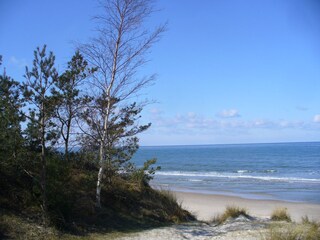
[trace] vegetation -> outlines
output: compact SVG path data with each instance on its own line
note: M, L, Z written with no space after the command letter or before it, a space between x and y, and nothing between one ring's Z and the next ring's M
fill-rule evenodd
M296 223L290 223L274 224L270 226L266 233L262 235L262 239L265 240L284 240L282 239L291 240L315 240L320 239L320 227L319 223L318 223L303 222L298 224Z
M213 223L221 224L228 220L229 218L233 218L233 219L238 217L242 215L247 217L249 216L248 212L245 208L241 208L236 206L227 206L223 214L215 216L212 220Z
M140 113L142 110L141 104L131 103L128 104L128 100L136 96L140 91L154 80L154 75L148 76L140 77L135 73L148 61L145 57L148 52L155 42L159 40L161 34L164 30L164 26L161 26L152 31L144 26L144 22L149 18L150 14L154 11L152 7L152 1L146 0L137 0L133 1L123 0L114 0L110 1L101 1L103 11L100 16L96 16L98 23L97 31L99 35L92 39L90 43L80 45L80 48L90 63L96 70L93 74L91 80L91 84L95 93L93 99L87 111L83 115L87 128L84 132L98 151L97 160L99 164L99 168L97 176L96 199L96 206L101 208L101 197L102 179L105 172L109 183L111 179L110 176L114 171L114 165L120 162L122 164L128 161L137 149L137 140L136 135L148 129L150 124L138 125L137 121L140 117ZM120 147L121 153L117 154Z
M284 221L291 222L291 218L289 213L288 212L286 208L278 208L274 210L271 215L271 220L276 221Z
M0 77L0 151L0 237L11 236L15 238L22 234L31 239L33 226L39 226L39 230L35 234L46 238L55 237L62 230L74 234L84 235L93 232L131 231L142 228L189 220L194 218L181 207L169 193L152 189L149 183L158 167L154 167L155 159L146 160L143 166L137 167L130 160L139 147L139 139L136 135L150 128L150 123L140 125L138 121L144 105L133 100L139 91L153 80L153 76L140 79L137 73L139 69L146 61L145 56L164 30L163 25L151 32L143 30L143 23L153 11L150 1L142 0L131 1L123 0L110 0L103 4L104 15L96 18L101 20L100 35L91 43L82 45L69 62L64 72L59 73L55 67L55 55L47 50L46 45L35 50L32 68L26 67L25 79L18 82L7 76L4 69ZM0 55L0 66L3 59ZM92 92L84 91L91 88Z
M70 233L85 235L95 232L108 232L119 231L124 232L131 231L183 221L193 220L193 217L187 212L181 209L180 205L175 202L161 191L157 191L137 181L132 181L122 176L114 176L112 184L103 189L105 193L102 198L102 208L95 208L95 170L98 168L93 164L84 160L71 160L69 163L61 164L62 158L58 159L54 159L50 157L48 160L48 184L48 220L51 226ZM32 178L25 176L24 181L14 182L1 186L1 207L10 216L18 214L22 219L27 219L35 223L41 223L41 209L39 205L40 199L27 187L31 184ZM4 236L11 234L10 224L4 222L0 222L0 229ZM7 194L10 192L15 195L16 199ZM22 198L26 202L20 202Z

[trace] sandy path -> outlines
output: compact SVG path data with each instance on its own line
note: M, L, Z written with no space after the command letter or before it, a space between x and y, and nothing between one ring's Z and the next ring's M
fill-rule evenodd
M275 208L280 207L286 207L294 221L300 221L302 216L308 215L309 219L320 220L320 204L297 203L280 201L266 200L253 200L230 196L215 195L181 192L173 192L177 197L178 201L182 202L182 206L186 209L197 215L199 220L209 220L215 215L223 212L227 205L233 205L247 208L251 216L259 217L252 220L241 217L221 225L210 224L202 222L196 222L170 226L148 230L136 233L129 234L118 239L125 240L160 240L164 239L185 240L246 240L261 240L262 235L267 231L267 227L270 223L267 219Z
M247 240L256 240L261 239L261 234L263 226L256 223L244 222L237 222L219 226L216 226L197 222L199 223L191 223L187 224L175 225L168 227L158 228L128 235L129 236L118 238L121 240L161 240L165 239L184 240L188 239L191 240L232 240L236 239Z

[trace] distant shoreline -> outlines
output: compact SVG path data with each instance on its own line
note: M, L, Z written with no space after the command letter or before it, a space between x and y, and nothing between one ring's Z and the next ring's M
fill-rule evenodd
M188 193L192 194L209 195L218 196L231 197L243 199L247 200L268 201L273 201L289 203L311 204L320 205L320 199L317 201L305 201L301 200L283 199L277 198L277 197L267 193L243 193L228 191L227 190L223 191L211 191L182 188L173 186L167 187L168 186L163 187L156 184L151 184L152 188L157 189L161 189L168 190L174 192L184 193L188 194Z

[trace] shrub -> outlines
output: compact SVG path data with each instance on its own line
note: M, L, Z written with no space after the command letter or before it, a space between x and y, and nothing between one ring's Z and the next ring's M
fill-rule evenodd
M160 166L155 167L155 168L151 166L154 165L156 163L156 159L150 159L145 162L143 167L142 168L134 169L131 175L131 180L145 186L149 185L150 180L152 180L155 173L157 171L161 169Z
M247 217L249 216L248 213L247 209L238 207L236 206L227 206L226 209L222 215L219 215L215 216L212 220L212 222L220 224L224 223L227 219L232 218L236 218L242 215Z
M278 208L274 210L271 215L271 220L276 221L284 221L291 222L291 218L288 212L287 213L287 208Z

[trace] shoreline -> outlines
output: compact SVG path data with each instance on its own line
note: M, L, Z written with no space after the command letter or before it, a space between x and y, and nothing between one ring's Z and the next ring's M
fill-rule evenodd
M280 207L283 208L287 208L292 220L299 222L302 217L308 216L310 220L320 221L320 204L315 203L297 202L284 201L280 200L252 199L245 198L237 196L203 193L187 192L174 190L172 191L182 205L182 207L189 211L197 216L198 220L208 221L218 214L222 214L225 209L228 205L243 207L247 209L252 216L263 218L269 218L273 210Z
M320 204L320 202L310 202L299 200L301 201L297 200L283 199L277 198L271 194L262 192L260 193L253 193L255 192L249 193L239 193L231 191L214 191L196 190L187 188L177 187L166 188L162 188L156 185L151 186L156 189L167 189L173 192L190 193L208 195L215 195L220 196L233 197L250 200L260 200L285 202L296 203L300 203L313 204L317 205Z

